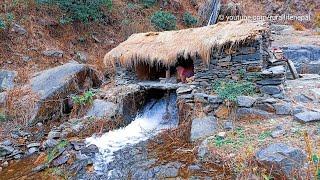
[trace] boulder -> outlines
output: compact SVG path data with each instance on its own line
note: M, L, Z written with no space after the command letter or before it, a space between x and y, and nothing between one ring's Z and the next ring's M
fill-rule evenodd
M308 111L304 111L306 112L299 113L294 115L294 120L295 120L305 123L317 121L320 121L320 112Z
M54 139L48 139L42 143L42 148L47 149L55 147L58 143L58 141Z
M20 35L24 35L27 34L27 30L20 25L15 23L14 25L13 23L12 31Z
M282 93L283 89L283 87L281 86L276 86L268 85L266 86L262 86L260 89L261 92L266 94L273 95Z
M257 84L262 85L281 85L284 81L284 79L280 78L276 78L272 79L266 79L258 81L257 80Z
M299 73L301 73L320 74L320 47L315 45L301 45L297 44L295 45L291 45L282 47L283 52L285 56L286 57L294 62L295 66L296 66Z
M299 171L303 166L306 160L306 155L304 151L300 149L292 147L282 143L277 143L269 145L265 148L261 149L256 153L256 157L259 162L263 165L271 169L271 167L273 171L281 171L278 173L283 173L288 177L292 177L292 173Z
M280 65L279 66L275 66L265 70L262 73L262 75L265 76L277 77L282 76L284 75L286 71L284 66Z
M217 127L217 121L215 117L213 116L206 116L208 117L201 118L197 118L192 120L190 138L190 140L193 141L203 138L208 137L206 136L212 135L215 131Z
M256 104L254 107L254 108L265 111L271 113L275 113L275 109L274 108L271 104L267 103L262 103L260 104Z
M10 154L14 151L14 148L10 146L6 146L0 145L0 157L6 156Z
M285 131L284 127L280 126L277 126L271 133L271 137L273 138L277 138L282 136L286 134L286 129Z
M2 112L1 109L4 108L5 108L6 101L7 97L7 93L6 92L2 92L1 94L0 92L0 112Z
M268 118L272 116L272 114L268 112L254 108L240 108L237 110L237 114L236 114L238 119L243 120L251 120L264 119Z
M277 115L291 115L293 110L293 109L290 103L277 103L273 105L275 109Z
M86 116L101 118L105 117L110 118L116 115L116 108L117 110L116 104L102 100L97 99L93 101L93 104L91 108L87 113Z
M51 57L62 58L64 53L64 52L60 50L50 49L49 50L45 50L43 53L44 56Z
M303 94L299 94L299 95L294 96L294 98L297 102L306 103L311 102L314 100L310 98Z
M182 164L183 163L177 162L170 162L170 163L163 165L158 166L153 169L157 172L156 177L160 179L173 178L178 176L179 174L179 169L181 168Z
M256 99L250 96L240 96L238 97L237 98L237 103L239 107L252 107L253 105L256 101Z
M88 58L88 54L85 52L78 51L80 52L76 52L76 59L82 63L87 63Z
M182 86L184 87L179 87L176 91L176 93L180 95L181 94L187 94L191 93L193 89L192 88L187 86Z
M221 104L223 101L219 96L215 95L209 95L208 98L209 103L212 104Z
M17 74L17 72L16 71L0 70L0 92L3 91L11 89L14 87L14 80Z
M30 85L33 92L37 95L39 100L33 109L34 110L28 110L34 114L31 115L30 122L31 124L36 123L42 120L46 120L50 118L54 119L54 117L59 116L64 105L61 100L68 98L67 97L72 94L76 94L92 87L99 87L103 81L99 77L96 71L88 66L83 64L73 63L68 63L51 69L41 72L30 80Z

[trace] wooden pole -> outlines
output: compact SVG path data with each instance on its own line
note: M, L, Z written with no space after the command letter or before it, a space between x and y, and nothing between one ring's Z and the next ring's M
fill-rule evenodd
M170 79L170 69L169 67L166 71L166 78L167 80Z

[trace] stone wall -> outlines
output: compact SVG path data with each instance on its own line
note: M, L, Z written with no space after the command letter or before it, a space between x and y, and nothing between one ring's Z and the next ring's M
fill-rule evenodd
M115 65L115 73L116 71L115 77L115 81L117 85L120 85L133 84L137 82L138 78L134 69L130 68L126 68L121 66L119 62L116 62Z
M230 79L237 80L242 79L244 75L249 75L253 73L260 72L266 67L267 53L269 45L269 40L268 35L262 35L255 40L243 44L239 44L231 48L225 48L211 57L211 61L208 64L199 59L194 62L195 70L195 84L205 86L209 84L218 79Z

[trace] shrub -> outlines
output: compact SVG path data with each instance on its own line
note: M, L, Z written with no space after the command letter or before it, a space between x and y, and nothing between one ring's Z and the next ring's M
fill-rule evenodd
M140 0L140 3L142 3L144 7L149 8L153 6L157 3L157 0Z
M0 112L0 122L5 122L6 120L6 116L4 114Z
M3 30L8 28L13 24L14 20L14 15L11 13L6 13L2 18L0 15L0 31L1 29Z
M233 81L226 82L222 81L216 81L213 85L213 89L218 95L218 96L224 100L226 100L234 102L236 101L238 96L245 95L250 95L254 94L255 90L255 87L253 83L246 81L233 82Z
M112 0L60 0L38 0L38 3L43 4L56 5L66 14L62 17L60 17L60 22L63 24L69 23L75 21L80 21L86 23L90 22L91 21L97 21L101 20L104 15L103 7L104 8L109 8L109 10L112 6Z
M82 105L91 104L93 102L93 98L94 94L92 91L86 91L83 95L77 96L73 96L72 99L74 103L78 105Z
M6 28L6 26L4 21L0 16L0 29L2 29L2 30Z
M198 23L198 19L195 17L190 14L192 13L186 12L185 12L183 16L183 21L186 26L190 27L194 26Z
M320 12L319 12L315 14L315 23L316 27L320 28Z
M152 15L151 20L151 24L158 30L172 30L176 29L176 17L172 14L169 12L162 11L158 11Z

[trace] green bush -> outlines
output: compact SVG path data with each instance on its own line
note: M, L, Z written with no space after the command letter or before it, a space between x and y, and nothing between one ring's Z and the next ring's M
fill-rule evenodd
M73 96L72 99L75 104L82 105L91 104L93 101L94 93L91 91L86 91L83 95Z
M232 101L234 102L236 101L238 96L245 95L251 95L255 93L255 86L253 83L246 81L233 82L233 81L226 82L222 81L217 81L213 84L213 88L214 92L218 94L218 96L224 100Z
M4 29L8 28L13 24L14 20L14 15L11 13L7 13L2 16L0 16L0 29L4 30Z
M176 25L177 21L175 16L169 12L162 11L158 11L152 15L151 20L151 24L158 30L172 30L176 29Z
M6 28L5 22L0 16L0 29L2 29L2 30Z
M80 21L86 23L93 21L99 21L103 18L104 14L104 8L106 8L110 9L112 6L112 0L38 0L38 3L43 4L56 5L64 12L64 16L60 18L60 22L63 24L69 23L75 21Z
M5 114L1 113L0 114L0 122L2 122L6 121L6 117Z
M157 3L157 0L140 0L140 3L143 4L144 7L149 8L153 6Z
M186 26L191 27L195 26L198 22L198 19L195 17L190 14L192 13L186 12L185 12L183 16L183 21Z

